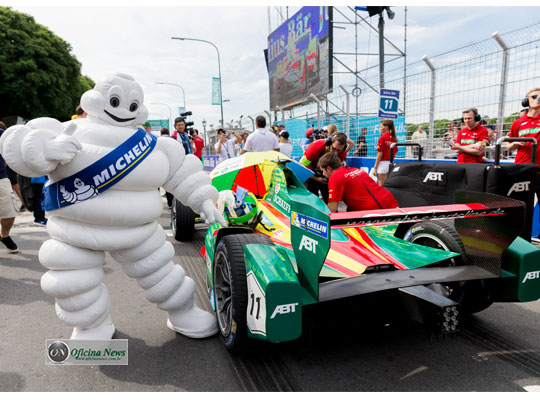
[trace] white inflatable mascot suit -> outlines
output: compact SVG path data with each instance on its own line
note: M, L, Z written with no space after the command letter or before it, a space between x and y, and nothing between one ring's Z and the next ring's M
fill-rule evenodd
M110 339L116 331L110 317L110 297L103 282L106 250L120 263L128 276L135 278L144 290L146 298L168 313L167 327L189 337L198 338L210 336L217 332L216 317L194 305L194 282L186 276L183 268L173 263L174 249L162 228L156 221L162 212L162 199L157 188L162 187L211 223L216 221L225 224L214 205L219 196L197 157L185 154L182 144L169 138L156 138L135 126L146 121L148 113L144 105L142 88L130 75L116 74L105 77L91 90L83 94L80 104L89 116L64 125L52 118L38 118L6 130L0 139L0 151L9 165L20 174L29 177L49 175L50 198L58 203L50 208L47 230L52 239L45 241L39 250L39 260L49 271L40 279L44 293L55 297L57 315L65 324L74 327L71 339Z

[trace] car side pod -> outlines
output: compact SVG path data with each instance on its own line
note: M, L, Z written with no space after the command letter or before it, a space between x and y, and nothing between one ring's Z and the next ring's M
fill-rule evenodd
M276 343L297 339L302 334L302 290L292 264L285 250L273 246L257 244L247 244L244 249L244 256L246 271L247 291L248 295L247 316L248 337L255 339Z
M502 268L501 279L490 279L484 281L484 285L492 300L496 302L524 302L535 301L540 298L540 249L518 236L506 250L503 254L502 259Z

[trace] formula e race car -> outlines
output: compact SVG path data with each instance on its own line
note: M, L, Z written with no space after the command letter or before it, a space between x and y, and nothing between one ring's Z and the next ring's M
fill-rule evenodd
M462 315L481 311L496 301L524 302L537 300L540 296L540 250L518 236L524 225L524 204L517 200L488 193L457 191L455 204L364 211L331 213L322 200L309 192L285 162L276 161L269 178L264 181L266 192L255 194L231 181L231 190L220 205L229 226L213 225L207 230L203 252L206 260L208 291L225 345L231 351L241 351L254 339L275 343L295 340L302 335L303 309L307 306L376 293L399 293L398 299L406 303L412 319L428 324L439 335L458 331Z

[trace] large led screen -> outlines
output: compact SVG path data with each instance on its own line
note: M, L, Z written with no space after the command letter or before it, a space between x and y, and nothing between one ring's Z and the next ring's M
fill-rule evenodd
M306 101L311 93L318 95L330 92L332 88L332 6L310 6L304 7L268 36L268 65L271 109L284 108Z

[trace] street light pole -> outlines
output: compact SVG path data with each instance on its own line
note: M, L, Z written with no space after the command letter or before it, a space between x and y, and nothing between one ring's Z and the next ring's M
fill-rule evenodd
M208 146L208 138L206 134L206 127L207 121L203 118L202 122L204 135L205 138L205 142Z
M156 84L165 85L170 85L178 87L182 90L183 97L184 111L187 111L187 109L185 97L185 92L182 86L178 85L178 84L162 82L156 82Z
M223 111L223 107L222 86L221 68L220 63L220 55L219 50L216 45L209 41L200 39L191 38L171 37L171 39L176 40L182 40L182 41L186 40L202 42L207 43L213 46L216 50L218 58L218 63L219 81L220 97L221 119L221 125L223 126L224 122Z

